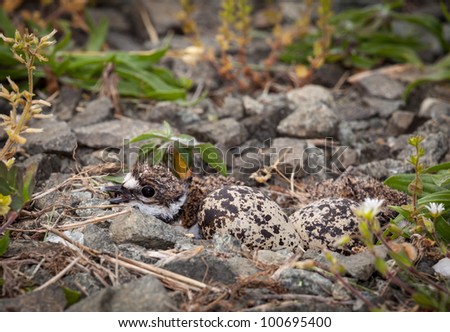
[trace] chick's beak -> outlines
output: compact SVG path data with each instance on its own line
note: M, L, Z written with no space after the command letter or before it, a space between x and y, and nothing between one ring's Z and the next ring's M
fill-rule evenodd
M107 186L102 188L103 192L104 191L112 194L116 196L112 198L110 200L111 205L112 204L116 204L129 202L132 198L132 195L130 191L121 185L115 185L113 186Z

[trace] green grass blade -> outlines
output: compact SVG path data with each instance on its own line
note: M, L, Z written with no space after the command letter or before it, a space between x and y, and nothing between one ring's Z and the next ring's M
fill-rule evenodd
M7 13L1 8L0 9L0 30L2 30L5 36L9 37L14 38L15 33L16 29L14 25L10 19L9 18Z
M87 21L89 28L89 35L87 43L85 47L87 51L100 51L106 40L109 28L109 24L106 18L102 18L99 24L95 25L92 19L89 15L86 15Z
M9 231L10 230L6 231L4 235L0 237L0 257L6 253L9 247L10 241Z

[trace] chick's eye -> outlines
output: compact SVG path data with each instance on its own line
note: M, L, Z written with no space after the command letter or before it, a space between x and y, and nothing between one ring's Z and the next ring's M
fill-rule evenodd
M153 197L155 195L155 191L153 187L149 186L144 186L142 189L142 195L147 198Z

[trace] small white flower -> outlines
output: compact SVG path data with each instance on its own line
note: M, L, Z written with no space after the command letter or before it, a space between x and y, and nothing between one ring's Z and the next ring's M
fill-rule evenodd
M432 202L425 206L425 207L429 212L432 217L435 218L439 217L445 209L445 207L443 203L436 203Z
M366 198L364 202L360 204L360 206L354 210L354 212L357 216L367 220L371 220L375 218L380 211L381 207L382 206L384 201L382 200L376 199Z

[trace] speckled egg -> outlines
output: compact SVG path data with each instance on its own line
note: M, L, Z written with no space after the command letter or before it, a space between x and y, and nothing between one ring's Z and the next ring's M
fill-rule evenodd
M295 228L301 239L303 248L320 249L328 248L332 250L337 248L332 246L336 240L345 235L352 235L358 233L358 220L351 210L359 205L352 200L341 198L325 198L312 203L297 211L289 217L289 220ZM354 240L348 244L348 248L354 245Z
M198 222L201 233L206 239L210 239L215 233L230 234L240 240L242 244L251 249L280 249L287 248L295 250L299 246L300 240L299 236L295 231L294 227L290 224L287 216L277 204L271 200L258 190L249 187L241 186L226 186L210 193L204 200L198 216L199 218Z

